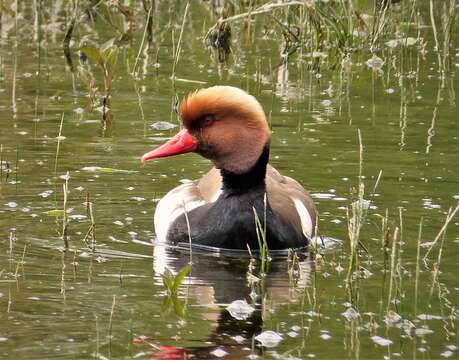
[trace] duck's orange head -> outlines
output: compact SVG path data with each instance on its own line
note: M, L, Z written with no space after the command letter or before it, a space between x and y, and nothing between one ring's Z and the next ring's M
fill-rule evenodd
M184 128L166 143L142 156L143 161L190 152L196 152L211 160L217 168L237 173L243 173L247 171L256 163L264 148L270 140L270 132L263 109L256 99L239 88L228 86L216 86L199 90L188 95L180 107L180 114Z

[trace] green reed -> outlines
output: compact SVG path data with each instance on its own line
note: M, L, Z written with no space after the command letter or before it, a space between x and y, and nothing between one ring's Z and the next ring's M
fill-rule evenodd
M190 4L189 0L186 4L185 11L184 9L183 19L177 44L174 54L173 64L171 77L173 81L174 82L175 82L177 65L179 60L182 47L182 40L186 22L190 5Z
M254 206L253 209L255 222L255 226L258 244L261 264L260 267L260 274L266 275L268 270L270 260L269 249L267 242L267 196L264 192L263 205L264 203L263 214L263 225L261 222Z
M56 151L55 155L54 170L54 175L56 178L57 174L58 160L59 159L61 144L61 140L63 140L64 139L62 135L63 126L64 118L64 113L62 113L59 128L57 139Z
M90 59L97 63L102 72L103 78L104 93L103 100L103 119L106 120L106 113L108 112L108 108L112 85L115 75L119 52L119 48L112 39L104 44L99 48L92 46L88 46L80 48L80 51L86 55Z
M109 350L109 358L111 358L112 337L112 335L113 321L116 303L116 296L117 295L113 294L113 298L111 307L109 320L108 329Z
M68 226L69 222L67 212L68 189L68 187L69 173L67 172L64 183L63 184L63 210L62 231L62 238L64 242L64 247L66 251L69 249L69 245Z

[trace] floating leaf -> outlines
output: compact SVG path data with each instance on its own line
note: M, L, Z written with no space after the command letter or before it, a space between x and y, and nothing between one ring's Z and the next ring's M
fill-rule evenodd
M173 290L173 293L177 293L179 288L181 285L185 277L189 272L191 270L191 266L192 265L188 264L183 268L181 269L179 273L175 277L172 290Z
M388 339L378 336L372 336L371 339L377 344L381 346L388 346L392 344L393 342L392 340Z
M188 83L205 84L207 83L203 81L194 80L190 79L179 78L175 78L175 81L178 81Z
M370 68L371 68L375 70L380 70L383 66L385 62L384 60L375 55L373 55L373 57L366 61L366 65Z
M51 210L44 212L45 215L55 217L62 217L64 215L64 211L61 209L54 209L52 210Z
M174 285L174 277L171 271L170 271L167 267L162 275L163 284L170 294Z
M238 320L246 320L252 313L255 309L250 305L248 304L246 300L235 300L227 307L227 311L229 312L232 317Z
M215 357L220 358L225 356L228 355L228 351L227 353L224 349L220 348L218 348L213 351L209 353L215 356Z
M282 340L282 336L275 332L270 330L263 332L255 337L256 340L261 343L262 346L267 347L274 347L278 345Z
M421 320L439 320L443 319L443 317L438 315L425 314L421 314L417 317Z
M84 167L80 170L91 172L111 173L134 173L137 171L119 169L113 168L104 167L92 166L86 166L88 167Z
M110 78L111 79L112 79L114 75L114 71L116 66L118 57L119 49L118 47L113 47L115 48L110 49L106 59L106 70Z
M355 308L349 307L346 311L341 314L343 316L349 321L355 320L359 318L360 316L359 312L354 309Z
M165 130L169 130L178 126L169 122L163 121L159 121L150 125L152 129L164 131Z
M112 48L116 46L115 44L116 38L111 38L100 46L100 51L104 57L106 57L108 53Z

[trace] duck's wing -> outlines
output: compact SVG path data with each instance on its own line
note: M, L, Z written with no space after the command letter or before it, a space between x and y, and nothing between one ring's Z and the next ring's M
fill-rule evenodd
M169 191L158 203L155 211L154 220L154 226L158 242L165 242L170 225L181 215L186 211L187 213L198 207L208 203L212 203L217 199L221 192L222 183L220 174L218 170L213 168L200 179L196 181L189 181Z
M199 180L198 179L197 186L202 197L207 203L212 203L216 201L222 192L222 178L219 170L214 167Z
M315 233L317 213L312 199L302 185L295 180L289 177L281 175L274 167L268 165L266 180L267 194L269 203L274 212L297 228L302 230L303 234L310 239Z

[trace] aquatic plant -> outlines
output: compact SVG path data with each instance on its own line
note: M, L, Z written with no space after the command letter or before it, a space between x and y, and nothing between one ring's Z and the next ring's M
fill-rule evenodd
M57 176L58 160L60 155L61 145L61 140L62 142L65 138L62 134L64 118L64 113L62 113L59 128L58 134L56 138L57 139L55 156L54 163L54 174L55 178Z
M169 296L176 296L184 279L191 269L191 265L189 263L178 272L175 277L167 267L162 275L163 284Z
M163 311L169 311L171 308L177 316L181 317L185 317L185 308L183 304L178 297L178 293L184 279L191 269L191 263L189 263L185 266L174 276L172 272L167 268L165 270L163 274L161 275L164 287L166 290L166 295L164 299L162 307Z
M119 51L119 47L114 44L114 38L105 43L99 48L91 46L83 47L79 50L86 55L90 59L96 62L99 66L102 72L103 78L104 91L103 102L103 109L102 109L104 120L106 119L106 114L108 111L108 107L112 84L115 74Z
M231 28L230 23L218 20L214 26L210 28L205 36L205 42L209 49L216 50L218 61L222 63L227 61L228 56L231 52ZM227 15L222 14L220 19L224 19Z
M270 260L269 250L267 242L267 234L266 230L267 224L267 198L266 193L264 193L263 204L264 204L263 213L263 225L261 222L255 207L253 207L254 216L255 222L255 226L258 243L258 248L260 260L260 275L266 275L268 270Z
M65 250L69 250L69 245L68 226L69 222L67 212L68 189L69 172L66 172L68 173L64 176L63 191L63 209L62 230L62 238L64 242L64 246Z
M188 1L185 8L184 12L183 19L177 44L174 54L174 55L171 78L172 78L173 82L175 82L177 65L179 60L182 48L182 40L186 22L187 16L189 10L190 2Z
M84 84L88 92L88 97L91 111L93 109L96 104L97 98L98 88L96 85L96 81L93 73L90 67L83 64L77 67L78 74L80 78Z
M83 239L83 241L87 246L91 248L93 252L95 251L96 241L96 226L94 212L93 207L93 203L90 199L90 192L86 193L86 199L85 203L86 209L86 216L89 221L90 222L89 227Z

